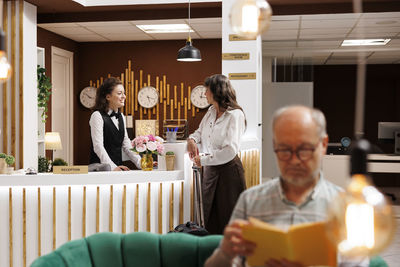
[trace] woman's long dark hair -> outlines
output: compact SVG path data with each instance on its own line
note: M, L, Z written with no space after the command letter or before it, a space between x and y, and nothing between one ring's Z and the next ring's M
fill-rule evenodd
M221 74L215 74L206 78L204 82L204 85L209 88L209 89L213 95L214 100L218 103L218 106L224 109L240 109L244 113L243 109L237 102L236 97L236 93L227 77ZM247 126L247 122L245 118L245 123Z
M112 77L105 79L101 86L97 89L96 95L96 99L95 104L93 108L94 110L106 112L108 111L108 102L106 98L107 95L112 93L113 89L118 85L123 83L117 78L115 77Z

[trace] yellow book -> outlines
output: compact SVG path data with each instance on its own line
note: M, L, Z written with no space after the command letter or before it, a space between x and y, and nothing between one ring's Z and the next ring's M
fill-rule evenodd
M250 241L254 242L257 246L253 254L247 258L247 263L251 266L263 266L266 261L270 259L285 259L301 263L305 266L336 266L337 256L336 247L331 243L326 234L325 222L316 222L293 225L286 231L278 228L272 225L254 218L249 218L251 224L242 226L243 238Z

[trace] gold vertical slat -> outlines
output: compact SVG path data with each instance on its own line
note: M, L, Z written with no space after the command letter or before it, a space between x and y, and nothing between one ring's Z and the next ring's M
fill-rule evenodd
M98 79L96 82L97 86L98 89L100 85L99 80Z
M143 86L143 70L140 70L139 73L139 88L142 88Z
M156 108L156 116L157 124L159 121L159 105L161 104L157 103Z
M163 111L164 121L166 120L167 114L166 104L168 103L164 102L163 104L164 106L162 107L164 107Z
M129 88L131 101L130 103L131 113L130 115L134 116L134 100L136 97L134 94L134 71L131 71L130 74L130 81Z
M134 232L138 232L138 223L139 217L138 219L139 209L139 186L137 183L136 188L136 194L135 198L134 213L135 218L134 225Z
M167 85L166 80L166 75L163 75L163 89L164 99L166 96L166 89Z
M172 230L174 227L174 183L171 183L170 193L169 210L169 230Z
M260 184L260 150L257 150L257 172L256 179L257 177L256 185Z
M188 100L185 96L184 103L184 119L187 120L187 113L188 109L187 107L188 101Z
M147 79L147 85L150 86L151 86L151 76L152 75L148 74Z
M188 110L192 109L191 108L191 103L190 98L191 100L191 88L192 87L188 86L188 98L187 96L188 100Z
M17 123L16 116L16 106L17 108L16 101L16 59L16 2L12 0L11 5L11 66L13 66L12 70L11 81L11 137L11 154L16 156L16 121Z
M110 188L110 195L109 212L109 232L113 232L113 185L111 185Z
M177 114L178 123L179 125L179 121L181 118L181 105L179 101L178 102L177 106L178 110L178 116Z
M57 249L56 248L56 189L57 188L53 187L53 250Z
M173 111L174 107L174 101L175 100L171 99L170 112L170 119L173 120L174 116L174 109Z
M126 233L126 186L125 184L123 189L122 204L122 233Z
M3 152L7 154L8 154L8 110L9 106L7 102L8 97L7 92L7 88L8 82L4 80L3 87L3 106L2 110L3 116L3 128L2 126L3 132L2 130L3 138ZM4 39L5 38L4 42L5 46L5 51L7 51L7 43L8 36L7 38L8 24L8 1L3 1L3 28L5 35Z
M181 83L181 101L180 99L181 106L183 106L184 100L184 83Z
M97 186L96 201L96 233L100 232L99 231L99 206L100 202L99 204L100 198L100 191L99 186Z
M257 154L257 150L253 150L253 173L252 186L255 186L256 185L257 169L257 161L258 163Z
M196 110L194 106L193 105L192 112L192 117L195 117L195 110Z
M130 103L128 85L129 87L129 77L130 77L128 68L126 68L125 71L125 80L123 84L124 86L126 98L125 100L126 102L124 107L125 111L125 114L128 115L130 111L129 110ZM128 62L129 64L129 61Z
M23 208L22 212L23 218L23 266L26 267L26 251L27 253L26 246L26 190L27 189L23 188Z
M86 237L86 186L84 186L83 189L83 195L82 212L82 237Z
M150 220L151 208L150 204L151 206L151 183L148 183L147 200L147 210L146 219L147 217L146 223L147 221L146 227L148 228L146 228L149 233L151 229Z
M68 190L68 241L72 240L71 239L71 188L69 185Z
M42 256L41 255L41 194L40 187L38 187L38 257Z
M104 81L103 77L100 77L100 84L103 84L103 79Z
M171 103L170 102L170 86L168 83L167 88L167 93L166 91L167 95L167 104Z
M24 105L23 96L24 92L23 83L23 66L24 60L23 62L24 57L23 50L23 15L24 17L23 11L24 1L20 0L19 1L19 67L19 122L19 167L22 168L23 166L23 139L24 121L23 117L24 113ZM26 262L25 260L25 264L26 266Z
M171 107L172 105L176 110L177 106L177 87L175 84L174 89L174 103L173 101L174 105L171 103Z
M138 101L137 97L138 93L138 80L135 80L135 111L139 110L138 109Z
M179 224L182 224L183 222L184 208L183 204L184 206L184 183L183 180L181 183L181 187L179 201Z
M9 261L10 259L9 266L12 267L13 265L13 222L13 218L12 199L12 188L9 188Z
M162 234L162 209L163 211L162 202L162 183L160 183L159 188L158 206L158 233Z

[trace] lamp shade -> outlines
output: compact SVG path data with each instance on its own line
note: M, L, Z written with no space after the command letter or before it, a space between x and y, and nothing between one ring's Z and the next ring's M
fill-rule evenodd
M60 150L62 149L62 145L60 135L58 132L47 132L45 135L45 149L48 150Z
M177 60L180 61L188 62L201 61L201 54L199 50L193 46L192 47L192 43L190 39L188 39L185 46L181 48L178 52Z

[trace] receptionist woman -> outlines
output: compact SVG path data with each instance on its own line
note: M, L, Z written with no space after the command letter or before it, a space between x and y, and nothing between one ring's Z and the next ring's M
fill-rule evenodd
M90 164L95 163L108 163L113 171L125 171L130 169L122 164L122 150L126 153L132 162L140 169L140 156L133 153L130 149L132 146L125 127L126 124L124 115L118 110L124 106L126 98L124 88L121 81L117 78L111 77L105 80L97 90L95 106L89 122L92 142L90 158Z

